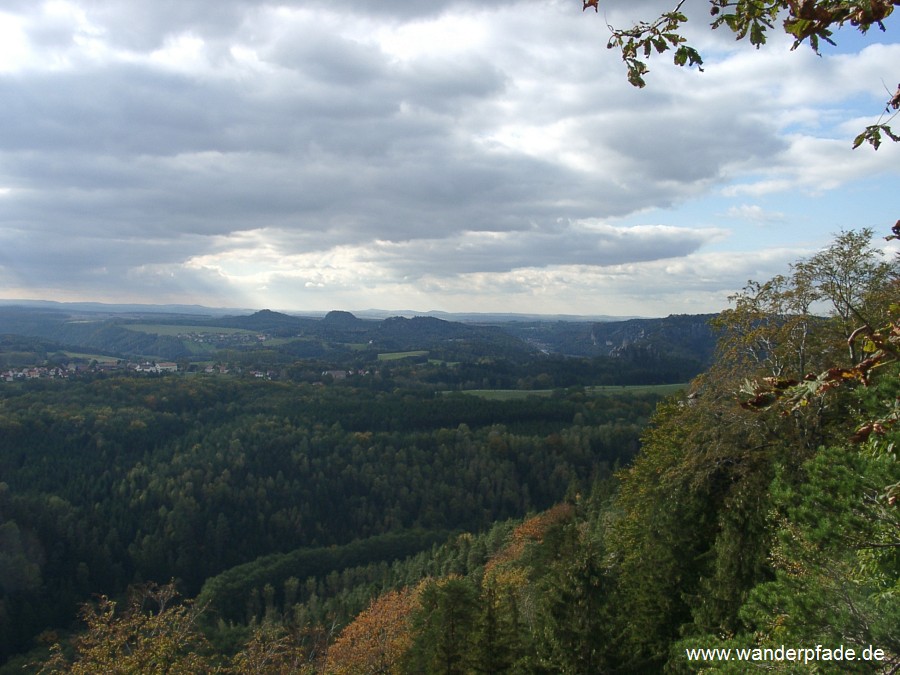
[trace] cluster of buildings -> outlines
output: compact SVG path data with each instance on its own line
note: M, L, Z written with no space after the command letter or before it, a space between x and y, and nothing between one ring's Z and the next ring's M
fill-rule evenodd
M174 362L144 362L136 363L121 361L115 363L107 362L94 362L90 365L71 363L63 365L43 366L31 366L11 368L0 372L0 381L7 382L40 379L66 379L79 374L113 371L124 371L140 373L157 373L178 372L178 365Z
M245 371L239 367L234 367L224 364L209 364L204 367L203 372L207 374L222 375L232 374L243 375ZM246 371L246 374L257 379L273 380L278 378L278 372L271 370L260 370L257 369Z
M70 364L66 366L55 366L51 367L33 366L18 368L13 368L0 372L0 381L10 382L18 380L47 379L56 379L67 378L73 375L77 372L74 364Z
M178 365L174 362L145 362L137 364L127 363L123 366L127 369L137 372L157 373L176 372L178 371Z
M204 332L190 332L178 333L176 337L181 340L185 340L199 344L211 345L217 347L225 347L265 342L269 336L265 334L256 334L243 331L239 331L223 333Z

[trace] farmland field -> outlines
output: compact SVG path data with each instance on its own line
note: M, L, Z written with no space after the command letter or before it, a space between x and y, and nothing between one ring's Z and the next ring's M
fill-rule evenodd
M398 360L411 357L415 357L426 356L429 352L426 350L419 350L415 351L398 352L380 353L378 355L378 361L389 361Z
M584 387L584 392L589 395L629 395L658 394L664 396L673 395L686 388L688 384L666 384L662 385L605 386ZM527 390L507 389L478 389L459 392L480 397L490 400L521 400L531 396L548 397L554 394L558 389Z

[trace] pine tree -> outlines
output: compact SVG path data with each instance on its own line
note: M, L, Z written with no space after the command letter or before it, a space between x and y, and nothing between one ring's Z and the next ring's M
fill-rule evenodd
M470 580L458 577L451 577L437 581L431 581L423 589L420 596L420 607L413 619L414 644L408 655L406 672L460 675L469 672L473 655L474 631L479 610L479 600L477 590Z

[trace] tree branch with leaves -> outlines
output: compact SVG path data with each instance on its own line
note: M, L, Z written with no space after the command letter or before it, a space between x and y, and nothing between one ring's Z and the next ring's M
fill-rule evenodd
M864 34L874 27L886 32L884 22L900 4L900 0L709 0L711 21L710 26L713 30L725 27L735 35L736 40L747 40L758 49L766 44L769 34L780 18L783 31L794 38L793 50L806 42L818 55L821 41L834 45L834 30L848 24ZM643 88L646 84L644 77L649 71L647 61L652 55L673 51L673 63L678 66L697 66L701 72L704 61L699 51L688 44L683 29L689 18L682 10L686 0L681 0L672 10L661 14L654 20L638 22L627 29L608 25L610 32L607 49L619 49L627 70L627 79L634 86ZM866 127L853 141L854 149L866 142L877 150L885 137L895 142L900 141L900 136L893 131L889 123L900 113L900 84L897 91L889 96L884 112L875 123ZM598 13L601 0L583 0L583 11L592 8Z

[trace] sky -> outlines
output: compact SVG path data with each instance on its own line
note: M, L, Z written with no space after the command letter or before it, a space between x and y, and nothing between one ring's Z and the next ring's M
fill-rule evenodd
M675 68L669 55L651 59L646 89L630 87L619 54L606 48L610 24L624 27L670 7L661 1L600 0L601 12L585 11L577 0L384 0L361 3L320 0L3 0L0 23L0 299L194 304L289 311L386 309L633 316L718 312L749 279L766 280L823 247L841 230L871 227L881 241L900 214L900 146L850 148L857 133L878 120L900 76L899 20L863 36L847 28L818 56L775 32L761 51L709 27L708 4L691 0L687 34L704 56L705 70Z

